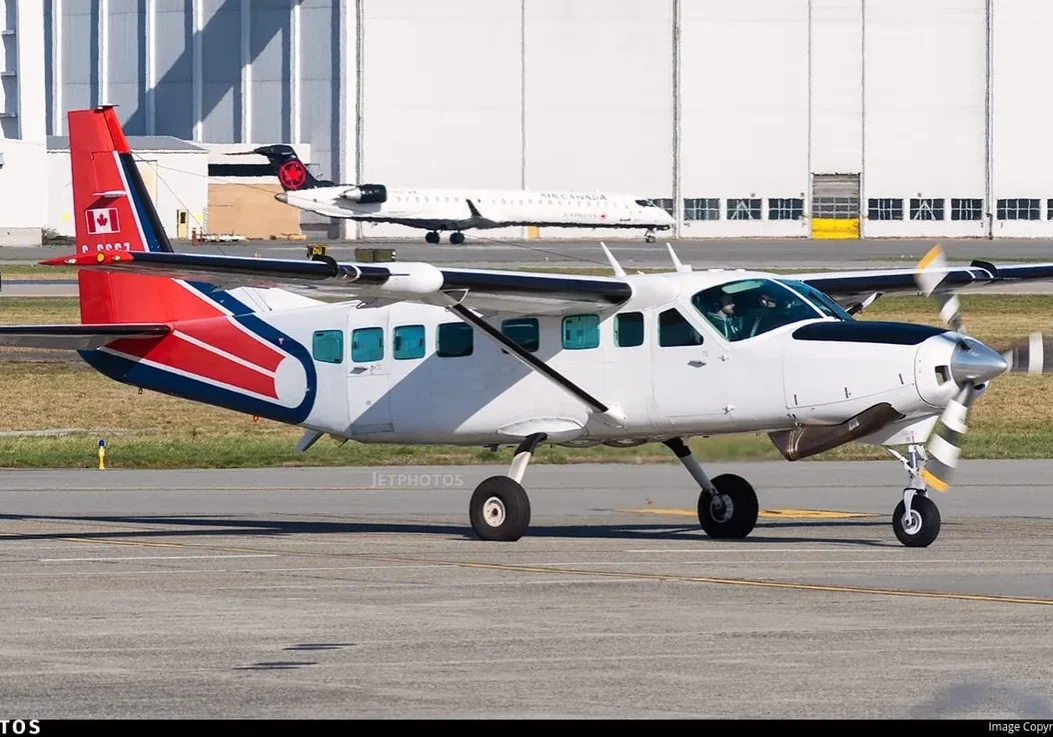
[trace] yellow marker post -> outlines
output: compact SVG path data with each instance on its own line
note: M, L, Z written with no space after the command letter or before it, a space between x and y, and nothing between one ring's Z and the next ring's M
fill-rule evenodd
M98 469L103 471L105 468L104 457L105 459L105 442L102 438L98 442L98 458L99 462Z

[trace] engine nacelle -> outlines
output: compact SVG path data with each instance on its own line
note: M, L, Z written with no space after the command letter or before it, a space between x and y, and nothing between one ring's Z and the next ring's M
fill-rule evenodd
M387 199L387 190L385 185L377 184L362 184L346 189L341 195L342 198L363 204L378 203L384 203Z

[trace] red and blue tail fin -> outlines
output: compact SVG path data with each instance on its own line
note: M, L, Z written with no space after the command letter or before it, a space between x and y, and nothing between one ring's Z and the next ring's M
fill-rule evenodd
M77 253L124 251L174 251L139 171L114 109L110 105L94 109L69 111L68 121ZM221 293L215 294L209 285L156 276L103 272L81 271L78 275L81 322L94 324L167 322L253 312L251 308Z

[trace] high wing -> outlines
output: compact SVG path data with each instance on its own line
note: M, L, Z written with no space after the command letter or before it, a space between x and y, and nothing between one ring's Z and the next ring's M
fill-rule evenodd
M49 349L69 349L82 350L99 348L115 340L158 338L169 333L172 327L164 324L72 324L0 326L0 345Z
M921 293L916 281L917 267L907 269L869 270L791 274L785 278L803 282L823 292L846 307L855 307L869 298L891 293ZM974 260L968 266L932 268L930 272L946 274L940 288L965 291L997 284L1011 284L1017 282L1053 279L1053 263L1037 264L1013 264L999 267L987 261Z
M632 286L624 279L609 277L531 274L521 272L437 267L431 264L416 262L395 262L384 265L338 262L330 256L316 256L311 259L277 259L166 252L121 252L72 255L48 260L40 263L55 266L76 266L83 270L118 271L209 282L222 290L243 287L305 287L334 292L352 299L371 300L413 300L442 305L461 302L475 310L540 314L556 314L585 307L595 310L614 309L632 296Z

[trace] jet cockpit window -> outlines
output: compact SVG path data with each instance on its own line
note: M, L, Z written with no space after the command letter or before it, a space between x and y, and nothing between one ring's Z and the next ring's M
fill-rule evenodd
M639 205L643 207L658 207L656 203L648 199L638 199L634 201Z
M724 338L733 342L753 337L792 323L821 318L825 315L805 300L782 285L768 279L751 279L719 285L699 292L692 297L692 304Z

